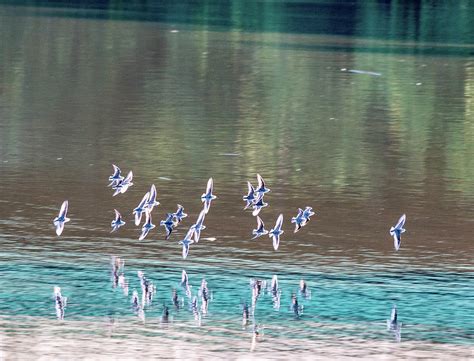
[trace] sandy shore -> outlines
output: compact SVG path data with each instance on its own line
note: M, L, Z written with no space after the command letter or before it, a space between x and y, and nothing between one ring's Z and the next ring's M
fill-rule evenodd
M58 322L54 320L27 317L20 320L0 318L0 360L48 360L52 359L71 360L118 360L153 359L179 359L194 360L213 359L244 360L287 360L296 357L303 360L326 359L344 359L355 358L379 360L392 359L434 359L447 360L472 359L474 348L467 345L437 344L426 342L403 341L398 343L387 340L371 340L356 338L330 336L307 338L283 337L265 329L256 339L249 330L240 330L227 328L201 327L191 324L142 324L135 319L116 321L106 319Z

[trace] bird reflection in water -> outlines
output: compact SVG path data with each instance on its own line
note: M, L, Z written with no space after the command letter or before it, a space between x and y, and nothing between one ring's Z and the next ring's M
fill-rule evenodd
M401 341L401 333L402 323L398 321L398 317L397 308L395 304L392 309L390 318L387 322L387 330L393 332L396 341L399 342Z
M303 310L304 306L299 304L297 297L295 293L293 293L292 296L290 308L293 312L295 316L297 319L301 317Z
M306 299L311 299L311 291L307 285L307 283L302 279L301 278L299 285L299 295Z
M201 311L203 315L207 315L208 307L210 299L210 294L209 290L207 286L207 281L203 278L198 294L201 298Z
M118 286L122 289L125 296L129 295L128 294L128 283L126 280L124 273L124 261L120 258L115 256L111 256L111 269L112 287L115 288Z
M67 302L67 297L63 297L61 293L61 288L55 285L54 289L54 293L55 305L56 315L58 320L62 320L64 319L64 315L65 309Z

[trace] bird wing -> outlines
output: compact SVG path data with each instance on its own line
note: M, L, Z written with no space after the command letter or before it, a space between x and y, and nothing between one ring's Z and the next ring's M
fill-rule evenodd
M404 226L406 219L406 214L403 214L398 221L395 227L393 228L398 229L404 228L402 227Z
M257 174L258 186L259 191L260 189L264 189L265 187L265 182L263 178L262 178L260 174Z
M68 202L66 199L62 204L60 210L59 215L60 219L61 217L66 218L66 217L68 210Z
M55 227L56 225L56 232L57 236L60 236L62 234L64 227L64 222L56 222Z
M206 195L211 195L213 191L213 179L212 177L210 178L209 179L207 183L206 191Z
M283 219L283 214L280 214L277 219L274 229L279 230L281 230Z

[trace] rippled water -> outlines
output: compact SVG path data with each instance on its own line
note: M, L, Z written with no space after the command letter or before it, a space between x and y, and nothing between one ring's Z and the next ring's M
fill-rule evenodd
M195 7L210 5L205 13L177 8L170 4L148 9L69 8L57 1L54 8L0 6L0 238L0 358L77 357L155 357L160 354L176 358L245 358L382 357L472 358L473 315L472 234L474 215L474 74L472 26L462 21L465 8L424 5L419 9L361 5L342 13L336 5L322 9L269 6L265 6L268 22L255 21L261 9L250 7L248 20L242 13L243 1L230 14L214 2L196 2ZM247 179L255 183L256 172L263 175L272 191L264 198L270 205L259 214L270 229L281 212L284 216L282 241L276 253L268 237L250 240L256 219L242 209ZM217 199L213 202L200 243L192 246L188 259L182 260L178 242L197 217L208 177L213 177ZM140 243L131 211L154 182L161 203L153 212L156 228ZM269 281L277 274L281 291L280 308L275 309L271 293L264 290L255 307L255 323L260 336L254 337L252 320L242 327L242 303L252 304L251 278ZM203 277L213 295L206 314L196 321L180 282L183 268L188 272L192 295L197 295ZM131 305L132 290L140 290L139 269L158 287L153 301L139 318ZM112 163L134 172L134 187L114 198L107 185ZM167 241L159 221L179 203L189 215ZM63 200L68 198L70 219L61 237L56 236L52 222ZM317 214L295 235L290 220L299 208L310 205ZM400 250L395 253L389 231L403 212L408 216ZM113 283L111 257L123 259L129 294ZM56 284L68 299L64 320L58 322L52 292ZM402 328L400 343L385 325L395 303ZM127 224L115 233L109 233L114 207L121 211ZM426 30L438 27L439 12L462 28L447 27L444 33ZM418 31L403 23L411 13L421 15ZM298 318L291 308L292 294L296 294L303 311ZM297 293L301 278L309 285L311 298ZM164 304L171 309L168 324L161 321ZM339 27L337 14L357 21ZM181 306L175 309L170 298L176 288ZM320 22L300 21L305 15Z

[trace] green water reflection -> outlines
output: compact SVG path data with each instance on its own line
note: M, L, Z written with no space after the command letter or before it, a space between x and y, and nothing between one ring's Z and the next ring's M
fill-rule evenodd
M373 19L381 19L374 15L388 7L364 2L356 6L360 14L354 37L315 36L264 32L243 33L254 17L243 17L242 2L227 3L228 14L214 2L200 2L201 12L192 12L197 18L212 19L211 11L217 11L218 18L233 20L228 32L183 29L177 34L166 26L147 23L73 19L67 17L19 16L17 8L2 8L1 35L2 126L1 139L2 158L8 160L12 156L41 163L61 149L62 133L74 139L67 145L82 153L82 160L95 163L116 144L121 144L118 153L151 165L156 158L173 160L173 175L210 173L228 175L253 174L264 166L269 177L285 179L294 184L314 183L334 192L352 190L367 196L381 192L392 184L410 189L412 193L434 193L449 197L452 190L470 198L474 195L474 177L473 64L472 57L460 55L473 50L472 45L452 46L443 42L466 43L469 26L463 23L463 2L443 13L445 22L456 16L458 27L444 26L443 35L423 35L428 22L441 21L433 13L446 10L446 6L421 5L416 9L393 1L388 23L392 32L389 41L369 40L386 27ZM258 21L263 31L273 31L275 24L288 24L281 7L293 8L291 3L257 3L247 9L251 14L263 11ZM408 21L417 15L417 35L400 34L398 22L402 17ZM169 5L169 13L183 13L183 23L194 24L186 16L189 6ZM381 77L343 72L342 68L381 72ZM229 153L240 155L230 160L217 156ZM458 54L455 58L447 56L453 47ZM112 2L103 8L114 9L119 5ZM424 39L441 43L423 44ZM431 50L424 55L422 47ZM145 133L148 141L141 142ZM54 149L47 145L57 143Z

